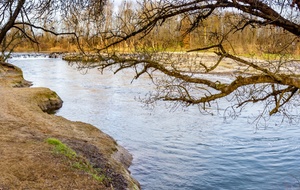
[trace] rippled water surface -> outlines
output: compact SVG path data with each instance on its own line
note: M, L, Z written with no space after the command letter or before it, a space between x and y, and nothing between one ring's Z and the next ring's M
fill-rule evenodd
M145 95L152 87L150 82L145 77L131 83L131 74L123 72L114 76L108 71L102 75L96 70L90 70L85 76L60 59L36 58L15 58L9 61L22 68L26 79L32 81L35 86L48 87L57 92L64 101L64 106L56 113L71 120L89 122L110 135L133 154L134 158L130 171L135 178L140 182L143 189L148 190L164 189L168 190L227 189L300 189L300 131L299 126L286 124L280 125L271 124L264 130L256 130L255 125L248 122L248 116L257 111L258 107L254 107L250 110L245 110L244 114L237 119L229 122L224 122L221 116L201 115L197 109L192 107L187 110L179 109L170 112L161 102L152 110L147 109L134 98Z

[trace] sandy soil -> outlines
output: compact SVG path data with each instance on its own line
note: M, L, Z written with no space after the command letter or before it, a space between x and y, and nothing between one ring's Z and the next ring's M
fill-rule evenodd
M46 88L26 88L30 83L23 79L21 70L11 65L0 65L0 157L0 189L4 190L9 189L99 189L139 189L138 183L130 175L127 169L128 165L128 161L131 157L129 153L118 145L113 139L93 126L82 122L72 122L64 118L49 114L45 112L54 109L59 108L63 103L56 93ZM53 146L46 143L45 140L51 137L57 138L70 147L93 164L93 166L106 175L108 179L104 184L97 181L89 174L73 167L68 159L63 155L57 154L53 152ZM120 162L126 160L126 166ZM22 88L12 88L14 87L24 87Z

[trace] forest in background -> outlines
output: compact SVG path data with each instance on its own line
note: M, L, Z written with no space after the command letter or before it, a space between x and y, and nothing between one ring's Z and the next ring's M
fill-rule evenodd
M180 15L167 19L162 25L156 25L145 37L143 33L134 36L127 40L117 44L112 47L113 51L124 52L149 51L155 52L166 51L176 52L179 51L186 51L200 47L206 47L215 44L223 38L223 45L231 53L248 56L258 56L274 54L279 54L300 56L300 39L281 28L270 25L257 27L257 25L252 25L243 28L244 23L240 23L246 15L238 11L223 10L219 10L214 12L211 16L202 21L200 25L194 26L192 31L189 31L194 18L192 14ZM13 49L18 52L36 51L47 52L74 52L78 51L78 43L80 43L84 50L88 52L93 52L95 48L99 49L114 41L118 30L129 34L136 28L134 20L136 15L143 11L141 6L137 6L136 2L124 0L117 8L112 2L107 2L102 15L99 15L100 22L97 24L89 22L88 16L83 13L81 17L75 17L67 22L54 20L42 21L46 27L58 33L61 31L75 31L78 35L78 39L71 35L58 35L44 31L37 32L34 37L39 43L37 44L33 42L17 29L10 30L2 46L2 52L8 49Z

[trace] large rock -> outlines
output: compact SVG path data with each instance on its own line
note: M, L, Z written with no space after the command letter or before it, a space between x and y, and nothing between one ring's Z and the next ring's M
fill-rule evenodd
M32 85L31 82L27 81L23 78L23 73L21 69L16 66L12 65L12 64L0 62L0 86L19 87L28 87Z

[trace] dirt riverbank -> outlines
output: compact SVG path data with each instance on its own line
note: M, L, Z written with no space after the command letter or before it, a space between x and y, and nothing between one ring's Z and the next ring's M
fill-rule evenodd
M139 184L130 175L127 168L131 160L131 156L126 150L121 147L109 136L105 134L95 127L86 123L70 121L62 117L48 114L47 112L62 106L62 101L56 93L46 88L28 88L30 82L24 80L20 69L12 65L1 63L0 68L0 128L1 132L0 137L0 189L4 190L13 189L99 189L139 189ZM101 182L83 168L74 167L74 162L67 157L54 151L52 146L45 141L49 138L56 138L75 151L79 157L92 165L94 170L98 172L99 176L105 176L105 179Z

